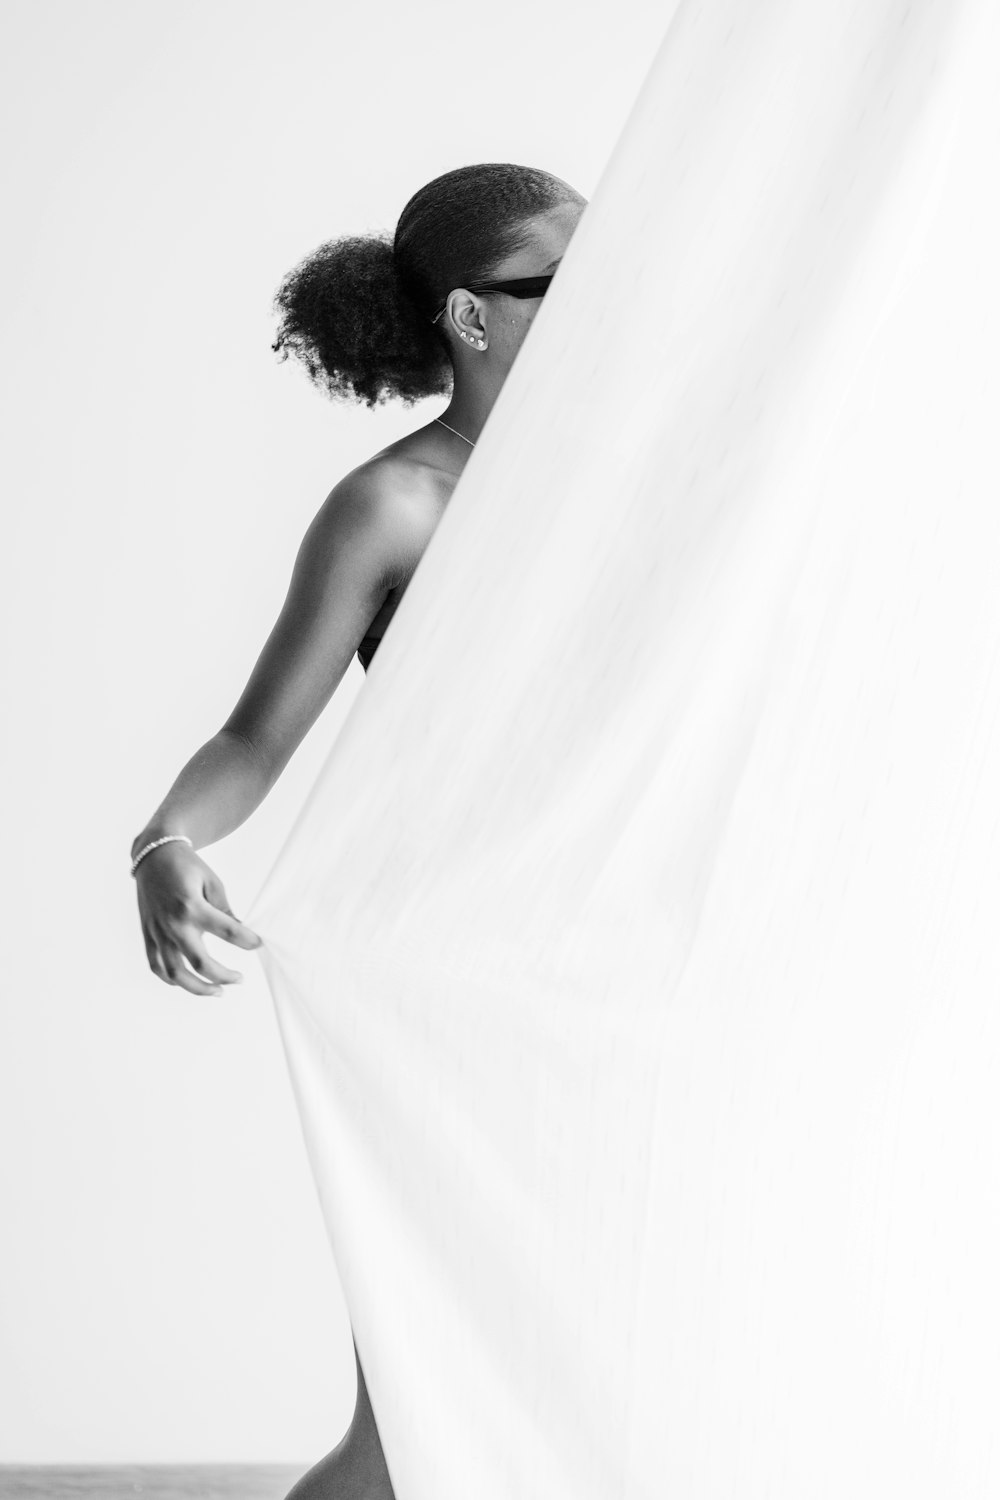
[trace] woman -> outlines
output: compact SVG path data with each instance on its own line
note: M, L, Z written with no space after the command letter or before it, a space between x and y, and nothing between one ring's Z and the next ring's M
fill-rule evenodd
M394 237L348 237L322 246L287 277L276 298L281 320L275 349L301 359L313 380L332 395L375 405L393 396L408 404L433 395L452 395L444 413L368 459L336 484L311 523L298 552L286 600L239 700L223 726L187 763L131 849L147 960L156 976L198 995L215 993L243 976L211 958L202 941L206 931L248 950L259 946L260 938L234 916L219 878L196 852L239 827L259 805L332 695L356 652L366 670L443 512L584 209L586 201L563 181L538 170L507 164L484 164L447 172L420 189L403 208ZM393 1493L355 1343L358 1404L342 1442L294 1487L293 1500L392 1500Z

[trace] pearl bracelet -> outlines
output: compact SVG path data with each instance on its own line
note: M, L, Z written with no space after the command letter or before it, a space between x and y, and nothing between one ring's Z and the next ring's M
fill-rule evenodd
M134 875L137 867L141 860L152 850L169 841L183 841L193 848L192 840L184 835L175 834L163 836L151 842L141 849L131 863L130 874Z

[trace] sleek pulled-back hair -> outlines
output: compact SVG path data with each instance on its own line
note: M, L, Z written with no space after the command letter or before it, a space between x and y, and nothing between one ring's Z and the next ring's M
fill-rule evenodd
M461 167L437 177L412 196L401 213L394 235L345 236L319 246L285 277L274 299L280 322L274 348L284 359L290 354L302 362L314 384L333 397L375 406L395 397L408 406L425 397L450 394L453 374L448 340L441 326L430 321L453 288L491 277L502 262L529 241L531 218L565 201L583 201L573 189L549 173L520 165L491 163Z

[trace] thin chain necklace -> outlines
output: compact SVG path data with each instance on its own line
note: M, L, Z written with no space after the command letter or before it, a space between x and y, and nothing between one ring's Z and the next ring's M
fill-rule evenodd
M471 447L475 448L475 443L470 440L453 428L439 418L435 418L434 420L451 432L458 436L468 443Z

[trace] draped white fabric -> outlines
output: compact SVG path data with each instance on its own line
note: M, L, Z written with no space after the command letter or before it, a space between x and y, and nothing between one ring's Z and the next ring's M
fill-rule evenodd
M939 1500L1000 1494L1000 717L1000 462L998 446L1000 51L994 6L977 0L686 0L672 9L660 54L534 326L306 806L252 909L336 1261L398 1500Z

